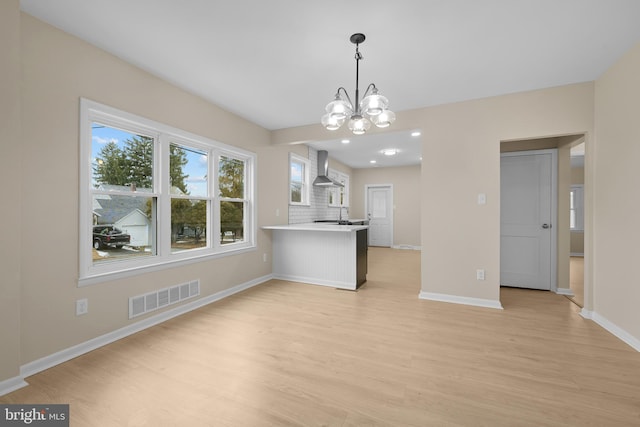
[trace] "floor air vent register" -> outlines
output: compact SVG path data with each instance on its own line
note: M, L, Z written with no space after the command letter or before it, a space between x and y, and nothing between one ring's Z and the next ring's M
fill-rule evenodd
M200 294L200 284L199 279L162 289L145 294L129 298L129 317L130 319L177 303L194 297Z

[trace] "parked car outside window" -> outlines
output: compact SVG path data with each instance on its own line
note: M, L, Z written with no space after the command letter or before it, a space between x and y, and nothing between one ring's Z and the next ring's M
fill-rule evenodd
M93 246L95 249L110 248L110 247L121 248L126 245L130 244L131 236L112 225L95 225L93 228Z

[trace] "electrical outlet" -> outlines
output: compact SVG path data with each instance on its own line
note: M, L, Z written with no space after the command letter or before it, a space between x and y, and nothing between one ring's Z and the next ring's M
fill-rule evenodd
M265 262L267 262L267 254L265 253L263 253L263 262L267 263Z
M485 280L485 270L483 269L478 269L476 272L477 281L478 280Z
M78 316L86 314L88 311L88 301L85 297L85 299L81 299L76 301L76 315Z

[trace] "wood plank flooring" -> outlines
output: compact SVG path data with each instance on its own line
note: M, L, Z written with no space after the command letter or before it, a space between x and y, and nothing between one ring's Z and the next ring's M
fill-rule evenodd
M503 288L501 298L504 310L486 309L417 299L420 288L420 252L370 248L368 281L357 293L275 280L144 331L28 378L29 386L0 398L0 403L71 403L71 426L519 426L640 426L640 354L595 324L579 316L579 308L564 297L547 292Z

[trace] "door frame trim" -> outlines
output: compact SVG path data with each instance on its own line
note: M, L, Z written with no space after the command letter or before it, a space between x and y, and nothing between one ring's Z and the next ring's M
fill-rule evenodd
M551 245L550 254L551 258L550 269L550 291L558 293L557 278L558 253L557 248L558 241L557 237L558 233L558 214L557 210L558 194L558 148L552 148L550 149L530 150L500 153L500 157L509 157L533 155L546 154L551 154L551 225ZM499 173L502 173L501 168Z
M390 246L388 247L393 247L394 239L394 191L393 184L365 184L364 201L364 210L366 219L368 220L368 192L370 188L389 188L390 192L390 242ZM371 233L368 233L370 238ZM369 240L367 243L369 244Z

